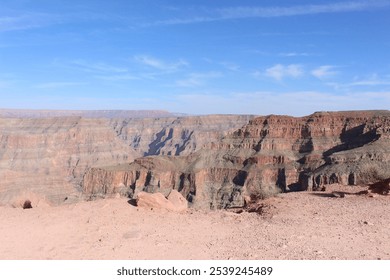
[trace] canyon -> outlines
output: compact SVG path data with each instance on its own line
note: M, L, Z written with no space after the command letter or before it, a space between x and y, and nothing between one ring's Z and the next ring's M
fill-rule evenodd
M0 110L0 205L22 206L28 199L33 207L65 204L88 200L121 196L136 200L139 192L162 193L166 198L175 189L188 201L190 207L198 209L216 209L241 208L255 201L280 193L292 191L316 191L335 183L343 185L367 185L390 177L390 111L318 112L306 117L234 115L184 116L161 111L93 111L89 112L69 111L46 111Z
M367 185L390 177L390 111L352 111L350 112L319 112L303 117L278 116L274 115L253 118L247 124L233 132L228 134L219 141L211 141L202 148L187 155L174 156L170 155L149 156L138 158L133 162L102 168L92 168L85 174L82 186L84 194L90 199L101 197L109 197L119 193L130 198L136 198L139 192L159 192L167 197L172 190L178 190L188 201L190 206L199 209L222 209L243 207L259 199L263 199L279 193L291 191L318 191L331 184L337 183L343 185Z
M66 260L95 259L202 259L320 259L324 260L357 259L390 259L390 222L387 213L390 183L390 111L319 112L303 117L277 116L233 116L221 115L203 116L157 115L161 112L121 112L119 117L111 118L118 113L96 112L86 117L74 112L14 112L0 111L0 208L1 228L0 259L62 259Z
M0 115L0 205L10 205L14 207L22 207L26 200L30 200L33 207L79 202L84 199L82 184L84 174L92 167L112 166L130 162L137 158L148 155L170 154L174 155L191 153L210 141L217 141L230 132L234 131L249 121L254 116L182 116L162 111L53 111L15 110L1 109Z

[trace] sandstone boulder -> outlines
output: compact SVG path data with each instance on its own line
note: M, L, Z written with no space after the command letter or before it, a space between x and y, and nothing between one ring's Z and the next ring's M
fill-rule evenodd
M185 199L181 195L180 193L173 191L172 195L170 195L170 200L166 198L163 194L158 192L156 193L152 193L142 192L138 193L137 198L137 206L142 208L157 209L164 209L170 211L183 211L187 208L185 202L184 204Z
M169 195L168 197L168 201L170 201L175 207L177 211L184 211L188 208L188 204L187 200L183 197L181 193L180 193L176 190L172 190Z
M33 208L50 207L51 205L49 201L43 196L27 191L23 191L16 195L10 199L10 204L13 208L17 208L28 209Z

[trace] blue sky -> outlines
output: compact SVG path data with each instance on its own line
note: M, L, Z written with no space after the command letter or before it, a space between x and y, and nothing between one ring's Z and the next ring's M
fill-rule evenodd
M317 111L390 109L390 0L335 1L227 0L199 1L171 0L115 1L81 0L0 0L0 108L57 109L158 109L191 114L285 114L299 116Z

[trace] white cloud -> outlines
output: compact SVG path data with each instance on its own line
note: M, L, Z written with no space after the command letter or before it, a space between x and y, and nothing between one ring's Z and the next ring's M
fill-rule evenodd
M102 80L111 81L119 81L134 80L138 80L141 78L131 74L123 74L121 75L113 75L101 76L97 76L95 77Z
M63 11L59 13L52 13L34 12L23 10L14 10L6 9L7 5L2 3L2 6L0 10L0 32L5 32L21 30L26 30L43 28L59 24L65 24L79 22L98 21L118 21L121 19L117 16L112 14L102 13L94 13L90 11L90 7L86 6L83 9L76 12L67 12ZM83 8L80 4L77 8Z
M44 83L36 85L34 88L45 89L51 89L67 87L72 86L76 86L85 85L85 83L75 82L47 82L49 83Z
M347 86L373 86L390 85L390 77L381 77L377 74L372 74L372 75L366 78L362 79L355 79L355 81L351 83L348 83Z
M337 90L350 90L354 89L355 90L359 87L363 87L368 88L366 87L390 86L390 76L379 76L379 75L375 73L371 75L364 78L355 77L354 81L353 82L341 83L334 82L332 83L328 83L328 85L332 86Z
M233 18L270 17L280 17L289 16L308 15L326 13L331 13L350 12L361 11L385 7L390 5L389 1L380 1L350 1L334 3L330 3L314 5L302 5L286 7L238 7L222 9L220 11L223 17L227 19Z
M137 61L142 64L159 70L166 71L175 71L182 67L187 66L188 66L188 63L184 60L180 60L176 62L166 62L162 60L146 55L139 55L134 57L136 61Z
M192 87L201 86L205 84L208 80L221 77L222 75L221 73L217 72L208 72L204 73L192 73L188 75L185 79L178 80L175 82L175 86L182 87Z
M303 68L301 65L295 64L285 65L279 64L277 64L265 70L265 75L279 81L286 77L295 78L301 77L304 73Z
M229 62L223 61L225 62L221 62L220 65L221 65L227 69L231 71L238 71L240 68L241 67L237 64L230 62Z
M270 18L279 17L296 16L311 15L329 13L355 12L383 8L390 6L390 1L384 0L364 0L360 1L349 1L333 3L329 3L313 5L301 5L285 7L277 6L266 7L252 6L233 7L210 10L207 11L207 15L197 15L192 17L182 18L175 18L158 21L151 25L168 25L187 24L208 22L225 20L251 18Z
M86 72L95 72L102 73L100 72L115 73L124 73L128 72L128 68L122 67L114 66L99 62L95 63L90 63L83 60L75 60L71 62L71 66L75 66L82 70Z
M336 66L328 65L323 65L311 71L311 74L315 77L319 79L322 79L330 77L336 75L337 73L336 71L332 71L335 67Z
M309 56L313 55L305 52L300 53L296 52L289 52L287 53L279 53L279 56L284 57L292 57L305 56Z
M60 16L52 15L49 14L39 13L23 12L18 15L6 16L0 17L0 32L4 32L18 30L25 30L42 27L59 23L64 19Z

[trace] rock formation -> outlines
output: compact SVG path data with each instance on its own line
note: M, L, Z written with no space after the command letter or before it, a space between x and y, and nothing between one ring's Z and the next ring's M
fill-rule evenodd
M214 115L210 116L198 116L186 117L164 118L149 118L140 120L138 119L111 119L110 125L115 131L120 139L128 145L144 156L153 155L187 155L201 148L207 143L218 141L223 137L247 124L254 116L246 115Z
M390 178L387 178L387 179L379 181L372 184L370 184L369 189L372 193L377 193L383 195L388 195L390 192Z
M47 200L55 204L74 201L80 197L80 181L86 169L92 166L109 165L114 165L119 162L130 161L141 155L120 140L110 126L108 121L103 119L85 119L78 117L70 117L68 118L29 119L0 119L0 204L13 204L15 200L33 199L27 196L40 197L40 200Z
M172 190L167 199L163 194L159 192L153 193L141 192L137 195L137 199L136 199L138 207L154 209L162 209L179 212L185 211L188 207L187 202L183 196L178 192L176 190Z
M30 200L33 207L44 204L53 205L73 202L83 199L81 182L86 171L91 167L114 166L132 161L136 158L146 155L170 154L174 155L187 154L197 150L210 141L219 141L221 137L241 127L248 122L251 116L211 116L189 117L173 117L171 113L166 117L141 118L147 116L160 116L166 113L157 111L113 111L40 111L0 110L0 114L7 116L0 119L0 205L22 205L26 200ZM123 118L109 118L112 116L132 116ZM26 118L12 118L12 116L23 116ZM116 188L114 192L121 192L120 188ZM81 117L86 115L91 118Z
M367 184L390 177L390 111L358 111L356 112L320 112L304 117L298 118L272 115L253 119L245 126L226 136L219 142L212 142L201 149L185 156L150 156L136 159L133 163L104 168L93 168L85 174L83 182L83 193L90 198L111 195L117 192L136 197L139 192L160 192L166 196L172 189L179 191L193 207L204 208L221 208L242 207L248 201L269 196L279 192L288 191L320 190L326 184L338 183L346 185Z

